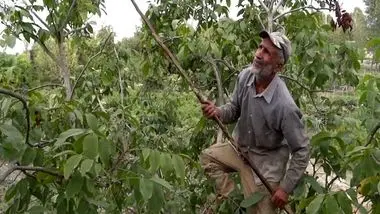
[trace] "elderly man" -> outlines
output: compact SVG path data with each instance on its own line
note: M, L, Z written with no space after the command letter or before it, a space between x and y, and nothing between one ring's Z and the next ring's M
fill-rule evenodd
M233 135L240 152L244 152L256 165L275 191L273 195L269 195L265 187L246 162L242 160L228 143L214 144L202 152L200 159L205 172L211 177L216 179L216 185L219 196L226 197L234 188L234 182L228 178L228 173L232 171L238 171L240 175L244 196L248 197L254 192L261 192L267 195L255 206L249 209L249 213L264 214L276 213L278 208L283 208L288 201L288 197L293 191L306 169L309 159L309 140L305 133L301 113L284 83L277 74L283 70L284 65L288 60L291 53L291 44L288 38L281 33L277 32L270 33L263 31L259 34L262 40L254 56L253 62L249 68L243 70L238 76L231 101L223 106L218 107L209 101L202 103L203 114L208 118L219 117L222 122L227 124L237 122ZM289 162L290 153L291 157Z

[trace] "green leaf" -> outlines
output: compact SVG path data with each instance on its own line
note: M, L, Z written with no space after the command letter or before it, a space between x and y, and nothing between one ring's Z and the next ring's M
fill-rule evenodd
M322 187L317 181L314 177L310 176L305 176L304 178L306 182L310 184L313 189L318 193L320 194L324 192Z
M78 173L74 173L69 182L66 188L66 194L68 198L70 198L74 197L77 193L81 192L81 191L84 181L83 177Z
M170 172L168 171L172 170L172 162L171 155L168 153L161 153L160 158L160 163L161 169L165 172Z
M264 193L259 192L255 192L247 198L242 201L240 205L240 206L244 208L248 208L255 205L260 201L262 200L265 195Z
M5 136L9 137L10 140L15 141L22 141L23 137L20 131L13 126L8 124L4 124L0 125L0 130Z
M326 210L330 213L340 213L341 209L339 207L336 198L331 195L327 195L327 197L325 199Z
M28 165L32 163L33 163L34 159L36 158L37 152L36 150L29 147L27 147L24 152L21 159L21 164L24 165Z
M306 208L306 214L315 214L319 213L319 212L321 208L322 203L325 197L325 195L317 195L317 197L312 201L311 202Z
M87 124L93 131L97 131L98 129L98 122L96 117L92 114L86 114L86 118Z
M82 158L82 155L78 154L78 155L71 156L66 162L64 165L64 178L67 179L68 179L80 162Z
M156 175L154 175L150 180L165 187L170 190L172 189L172 186L165 180L161 178L160 178Z
M85 159L81 164L80 171L83 177L84 176L85 176L86 173L91 170L92 166L93 166L94 160L89 159Z
M29 214L43 214L45 210L45 208L41 206L35 206L31 207L28 211Z
M84 138L83 145L83 154L89 158L94 159L97 157L98 153L98 138L97 136L93 134L89 134Z
M151 150L147 148L143 148L142 150L143 160L146 161L150 154Z
M341 207L345 214L351 214L352 212L352 208L350 199L348 198L345 192L341 191L336 194L337 200L339 204L340 208Z
M100 140L98 144L99 148L99 155L101 160L103 164L107 167L109 166L109 161L111 154L111 146L112 148L111 142L104 140Z
M148 204L148 208L151 213L160 213L161 208L162 208L165 203L165 200L164 195L162 189L158 186L160 185L154 185L153 189L153 193L154 197L151 197Z
M377 186L377 190L380 195L380 181Z
M14 197L17 192L17 185L12 185L11 188L10 186L6 192L4 197L5 201L8 201Z
M152 197L153 191L153 187L154 183L150 180L149 179L141 178L139 182L139 188L140 192L143 197L145 201L147 201Z
M183 180L185 177L185 165L183 160L180 156L176 155L173 155L172 157L172 161L176 174L177 177Z
M61 146L61 144L65 143L66 139L70 137L80 135L85 133L88 131L85 129L70 129L60 134L56 142L54 147L57 148L60 146Z
M150 156L149 161L150 159L150 166L149 171L154 172L158 169L160 162L160 152L156 150L152 150Z

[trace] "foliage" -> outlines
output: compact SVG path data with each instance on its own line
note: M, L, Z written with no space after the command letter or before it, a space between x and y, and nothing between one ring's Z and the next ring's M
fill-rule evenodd
M244 200L239 188L220 204L213 203L215 196L212 182L205 177L198 163L199 152L215 141L216 125L202 117L198 103L185 82L178 75L144 26L131 38L115 42L109 28L105 28L95 35L88 34L65 37L66 57L70 70L70 78L76 77L75 99L67 99L67 91L51 86L35 88L44 84L58 82L58 61L44 61L47 53L42 46L33 47L33 57L25 53L19 56L1 55L0 85L10 90L0 90L0 158L10 163L11 170L23 172L21 178L8 187L4 197L7 208L6 213L40 213L44 212L71 213L198 213L213 209L219 213L245 212L245 208L255 204L263 196L255 194ZM311 171L303 177L292 196L291 206L299 213L350 213L358 208L363 214L380 210L379 165L380 80L376 75L361 75L358 46L348 41L329 41L331 27L324 23L320 12L298 10L280 17L275 28L282 24L293 43L293 55L282 76L303 112L312 147ZM146 13L165 42L176 55L194 82L214 100L220 87L226 100L232 92L237 73L252 60L252 52L260 41L257 34L262 28L260 23L266 16L257 16L264 6L248 1L239 1L240 16L236 20L226 17L229 1L166 1L157 1ZM69 30L84 25L88 13L100 12L99 5L90 5L90 1L78 1L79 6L68 23ZM55 24L75 1L60 1L55 18ZM330 91L341 86L350 86L356 89L344 97ZM282 1L287 8L295 9L306 5L306 1ZM59 54L56 40L45 40L47 49ZM30 124L25 119L25 110L20 102L21 97L28 103ZM337 189L336 185L341 178L349 181L346 187ZM17 23L22 24L28 14L20 13ZM46 1L45 8L50 9L54 1ZM197 21L196 25L189 24L190 17ZM19 97L11 91L19 91L23 96ZM46 24L53 29L53 19ZM216 83L217 75L222 79L221 84ZM275 10L272 19L281 14ZM27 139L27 128L29 124L31 128ZM8 175L1 171L0 179ZM21 91L25 82L29 87Z

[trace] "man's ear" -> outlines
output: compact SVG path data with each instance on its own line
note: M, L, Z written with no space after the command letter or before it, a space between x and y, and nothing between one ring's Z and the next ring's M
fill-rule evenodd
M278 72L282 71L284 66L284 64L281 63L277 64L277 68L276 66L277 72Z

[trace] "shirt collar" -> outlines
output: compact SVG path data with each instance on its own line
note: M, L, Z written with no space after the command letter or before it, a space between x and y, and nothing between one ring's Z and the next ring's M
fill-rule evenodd
M278 77L277 73L271 82L264 91L260 94L255 94L255 97L262 97L262 95L268 104L272 101L273 96L278 84L279 76ZM255 76L252 72L249 77L250 78L248 81L247 86L253 86L254 88L255 90L254 80L255 80ZM254 89L254 93L256 93L256 89L255 91Z

